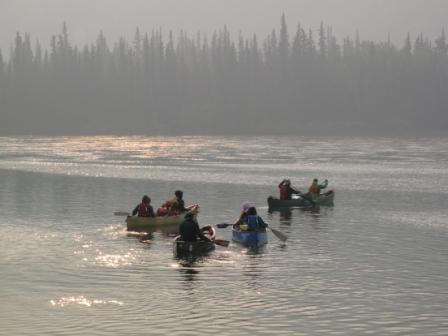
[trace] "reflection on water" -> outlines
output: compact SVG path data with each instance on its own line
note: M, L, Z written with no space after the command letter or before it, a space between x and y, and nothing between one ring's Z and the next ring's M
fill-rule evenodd
M215 138L75 137L22 139L18 138L0 138L0 168L0 193L0 285L2 296L0 310L2 335L139 335L234 334L263 335L446 335L448 328L446 281L448 276L447 247L448 232L446 198L448 191L448 140L378 140L278 138ZM289 237L285 244L269 232L269 243L261 250L253 251L233 242L226 248L218 245L212 253L192 259L174 259L172 248L173 232L132 233L127 231L124 218L112 215L118 210L131 210L142 195L149 192L156 203L167 199L175 189L184 189L188 201L201 204L200 225L232 222L245 200L249 199L256 204L258 212L271 226ZM267 209L266 197L277 192L278 176L287 176L304 186L315 174L328 177L331 184L339 188L336 206L316 209ZM232 240L231 229L219 229L218 239ZM391 161L385 151L401 158Z
M79 305L83 306L90 307L94 305L103 305L110 304L122 306L124 303L120 301L116 300L107 300L93 299L89 299L85 297L82 295L78 296L63 297L56 300L51 300L50 302L52 306L63 307L70 305Z
M197 267L197 263L199 263L201 258L196 256L191 256L190 254L190 256L182 258L179 259L178 265L179 267L177 268L182 279L187 282L191 282L197 280L199 272L199 268Z
M199 273L200 272L196 269L192 268L192 265L181 265L184 267L188 267L186 268L180 268L179 271L182 276L183 280L183 281L190 282L197 280L197 276Z
M269 219L270 218L272 218L272 214L276 212L278 212L280 216L280 222L285 225L291 225L291 221L293 214L292 208L287 207L281 208L270 208L272 207L268 208L268 212L270 215Z

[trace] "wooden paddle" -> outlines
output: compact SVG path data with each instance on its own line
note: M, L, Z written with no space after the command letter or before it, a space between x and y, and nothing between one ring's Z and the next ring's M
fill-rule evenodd
M115 214L113 215L118 216L128 216L132 215L128 212L118 211L113 213Z
M212 241L217 245L225 247L229 247L228 246L230 242L231 241L219 239L215 239L215 240Z
M279 231L275 229L268 227L267 226L267 230L271 231L277 238L283 242L285 242L286 241L288 237L286 235ZM221 223L216 225L219 228L225 228L229 226L233 226L233 224L227 223Z
M277 238L283 242L285 242L287 240L287 236L285 235L281 232L277 230L273 229L269 227L266 228L273 233Z

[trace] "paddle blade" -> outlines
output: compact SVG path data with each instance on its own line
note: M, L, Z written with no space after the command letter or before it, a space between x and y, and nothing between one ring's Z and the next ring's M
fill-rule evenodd
M113 215L118 216L130 216L130 213L128 212L118 211L113 213L115 214Z
M233 224L225 223L222 223L215 225L219 228L227 228L227 227L232 225Z
M269 227L268 228L277 238L283 242L285 242L286 241L288 237L281 232L277 230L273 229Z
M228 240L216 239L215 238L214 243L217 245L221 246L228 247L228 246L230 242Z

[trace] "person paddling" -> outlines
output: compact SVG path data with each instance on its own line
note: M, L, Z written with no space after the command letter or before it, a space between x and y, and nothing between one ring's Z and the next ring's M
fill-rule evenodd
M300 195L301 195L301 192L291 187L291 183L289 179L284 179L278 186L280 194L280 200L289 200L291 199L293 194Z
M234 226L238 226L245 223L246 218L247 216L247 212L250 207L252 207L252 204L248 202L245 202L242 206L242 208L240 214L238 218L234 224Z
M257 215L256 207L252 206L248 208L246 215L243 220L243 224L240 224L240 228L243 232L244 230L251 231L265 231L268 226L269 225L265 223L261 217Z
M194 217L193 213L190 212L185 215L183 223L179 226L179 230L181 237L183 241L193 242L199 240L197 239L211 242L212 240L206 236L202 233L197 222Z
M328 184L328 180L326 178L322 184L319 184L317 178L314 178L313 181L308 190L309 197L315 202L318 201L318 200L321 190L326 188Z
M175 193L175 198L170 202L172 202L171 211L177 214L185 212L187 212L189 209L185 207L185 202L183 199L183 191L179 190L176 190Z
M146 195L145 194L142 198L142 202L136 206L132 212L133 216L137 215L140 217L155 217L155 214L153 208L150 204L151 203L151 199Z

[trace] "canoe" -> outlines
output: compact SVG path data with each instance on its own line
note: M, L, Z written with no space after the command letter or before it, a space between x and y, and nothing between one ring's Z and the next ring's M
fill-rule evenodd
M288 200L281 200L275 197L269 196L267 200L269 208L295 207L308 207L312 205L308 199L299 196L298 198ZM334 206L334 201L335 193L333 190L329 190L329 191L320 195L316 202L319 206Z
M232 239L237 242L247 247L259 248L268 243L268 237L266 231L241 231L239 226L234 226L232 230Z
M126 218L127 230L132 231L155 230L167 228L172 228L180 225L184 221L186 212L175 216L165 216L147 217L129 216ZM200 208L196 205L188 212L193 212L194 216L195 221Z
M193 241L195 242L190 242L182 241L180 235L174 239L173 244L173 253L175 257L193 255L199 255L204 254L211 251L215 249L215 243L201 240ZM216 231L212 226L208 226L201 228L203 234L211 239L215 239Z

